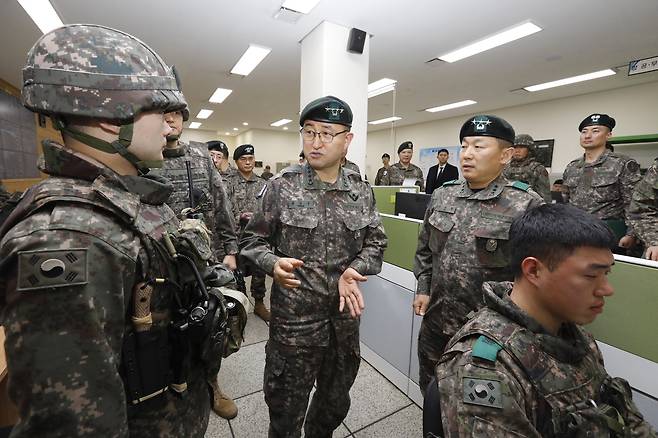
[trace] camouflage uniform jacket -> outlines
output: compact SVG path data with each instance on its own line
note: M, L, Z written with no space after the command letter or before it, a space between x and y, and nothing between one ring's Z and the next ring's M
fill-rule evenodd
M375 178L374 185L378 186L379 185L383 185L382 182L383 178L388 175L390 167L391 166L387 167L382 167L378 169L377 173Z
M465 321L468 313L482 307L481 284L486 280L504 281L513 279L509 267L509 229L513 219L527 210L543 203L540 197L524 183L508 181L501 175L481 191L472 191L465 180L448 182L434 191L422 225L414 265L414 273L417 279L417 294L430 296L430 301L424 319L440 325L441 332L451 337Z
M342 166L345 168L353 171L360 174L360 170L357 164L346 159L346 161L344 165Z
M248 180L238 171L226 179L227 187L227 191L231 204L237 232L240 230L240 214L247 212L254 212L257 207L258 201L257 197L267 182L253 172Z
M513 181L517 180L529 184L531 188L541 196L545 202L550 203L551 199L549 176L548 172L542 164L530 157L524 159L519 161L512 160L504 169L503 174L507 179Z
M170 184L143 177L119 176L109 169L53 142L45 141L43 171L52 175L28 191L7 223L8 230L0 242L0 321L7 329L6 348L9 373L9 393L19 410L20 421L12 432L12 437L62 436L95 437L203 437L208 421L210 403L204 371L194 360L188 377L188 397L183 400L166 391L162 408L135 412L129 407L121 369L122 346L125 335L133 330L131 321L134 286L146 278L163 277L179 281L173 262L160 251L163 234L176 231L178 223L173 212L164 202L171 191ZM171 286L159 285L154 288L150 305L154 320L152 329L167 330L174 296Z
M623 220L629 228L625 234L629 235L633 234L627 215L631 200L633 188L641 178L639 164L633 159L624 155L606 150L599 158L592 163L586 163L584 156L569 163L564 171L563 180L563 185L566 189L564 196L571 204L588 212L603 220L614 219Z
M408 168L404 168L401 163L398 162L390 166L388 170L388 175L383 175L381 179L381 185L402 185L405 179L415 179L415 185L420 186L420 191L424 192L424 179L422 170L418 167L411 163L410 163Z
M383 255L387 242L370 185L352 171L341 168L337 181L333 184L322 183L310 164L289 166L268 182L260 203L241 238L241 253L270 275L277 260L281 257L293 257L303 261L304 265L293 271L302 284L298 289L285 289L275 283L272 289L271 304L270 338L284 345L315 346L328 346L333 332L340 341L355 342L354 348L358 348L359 319L352 319L346 307L341 314L339 310L338 279L349 266L363 275L375 275L381 271Z
M629 216L634 229L647 246L658 246L658 158L654 163L647 171L644 177L635 187L632 197Z
M441 397L441 417L446 438L479 436L496 437L549 437L580 436L611 437L603 415L589 400L593 400L601 407L608 401L602 399L601 384L617 389L620 401L616 406L630 431L629 436L656 437L655 432L643 419L632 400L630 388L622 378L611 379L603 365L603 359L594 339L584 330L573 324L564 324L557 336L547 333L540 324L517 307L508 296L513 283L487 283L483 287L487 307L479 311L451 340L436 370L436 375ZM567 424L576 418L582 422L581 434L570 435Z
M229 177L238 173L237 169L233 167L229 164L225 171L218 169L218 171L223 179L227 179Z
M203 144L191 144L179 143L179 147L175 149L164 149L165 160L162 168L151 170L150 174L164 176L173 183L174 190L167 203L178 216L183 209L190 207L189 188L185 161L189 161L191 170L195 204L199 206L205 222L212 234L213 250L216 259L221 262L224 256L230 254L238 254L238 245L230 202L225 189L223 180L213 163Z

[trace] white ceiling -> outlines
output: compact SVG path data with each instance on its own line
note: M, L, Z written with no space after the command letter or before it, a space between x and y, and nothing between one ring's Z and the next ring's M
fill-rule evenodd
M299 110L300 40L323 20L362 29L372 35L370 53L370 82L387 77L398 80L394 112L403 118L397 126L633 85L658 80L658 72L627 77L628 61L658 55L658 0L564 0L552 2L533 0L462 1L456 0L414 0L385 2L374 0L323 0L310 14L291 24L272 19L283 0L112 0L50 0L65 23L93 22L121 29L137 36L158 51L169 64L176 64L193 117L201 107L216 110L208 120L201 120L202 128L235 134L251 128L271 129L270 122L283 118L296 119ZM0 77L19 87L26 53L40 35L40 31L15 0L1 0L0 5L0 39L3 43ZM438 55L529 19L545 30L529 37L452 64L436 62L429 65L424 63ZM533 93L514 91L526 86L611 67L620 67L617 75L584 83ZM250 43L272 47L270 55L246 78L233 76L228 73ZM368 120L387 117L393 114L393 93L370 98ZM421 110L466 99L477 100L478 105L432 114ZM217 87L233 89L233 94L221 105L206 102ZM391 125L381 125L373 129L387 129Z

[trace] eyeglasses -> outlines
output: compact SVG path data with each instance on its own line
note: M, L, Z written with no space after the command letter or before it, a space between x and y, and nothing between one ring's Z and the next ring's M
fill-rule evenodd
M311 129L307 128L301 128L300 131L303 141L308 142L313 142L318 135L321 142L327 144L332 143L335 137L341 134L348 132L350 130L344 130L337 133L333 133L325 131L317 132Z

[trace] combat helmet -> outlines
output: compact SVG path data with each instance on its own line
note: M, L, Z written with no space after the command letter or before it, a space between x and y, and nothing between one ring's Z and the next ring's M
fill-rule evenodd
M56 128L87 145L107 153L119 153L142 173L148 172L149 167L159 167L161 162L144 162L127 150L132 140L133 125L136 115L146 111L161 110L165 112L184 111L187 106L174 69L166 64L159 55L143 42L133 36L121 31L100 25L74 24L61 27L43 35L29 51L23 74L22 98L24 106L32 111L51 116ZM67 127L69 117L81 117L108 120L121 125L119 139L111 143Z

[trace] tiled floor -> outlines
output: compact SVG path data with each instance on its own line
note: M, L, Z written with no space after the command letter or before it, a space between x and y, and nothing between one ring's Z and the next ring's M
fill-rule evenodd
M246 327L245 340L241 350L224 361L220 373L219 381L223 391L234 398L239 410L238 416L229 422L212 413L206 437L249 438L267 437L269 419L262 389L265 354L264 348L268 337L268 325L251 313ZM350 392L352 403L349 413L343 423L334 433L334 437L415 437L422 437L422 410L366 362L362 360L358 376ZM272 279L268 279L268 290ZM269 300L265 300L269 307Z

